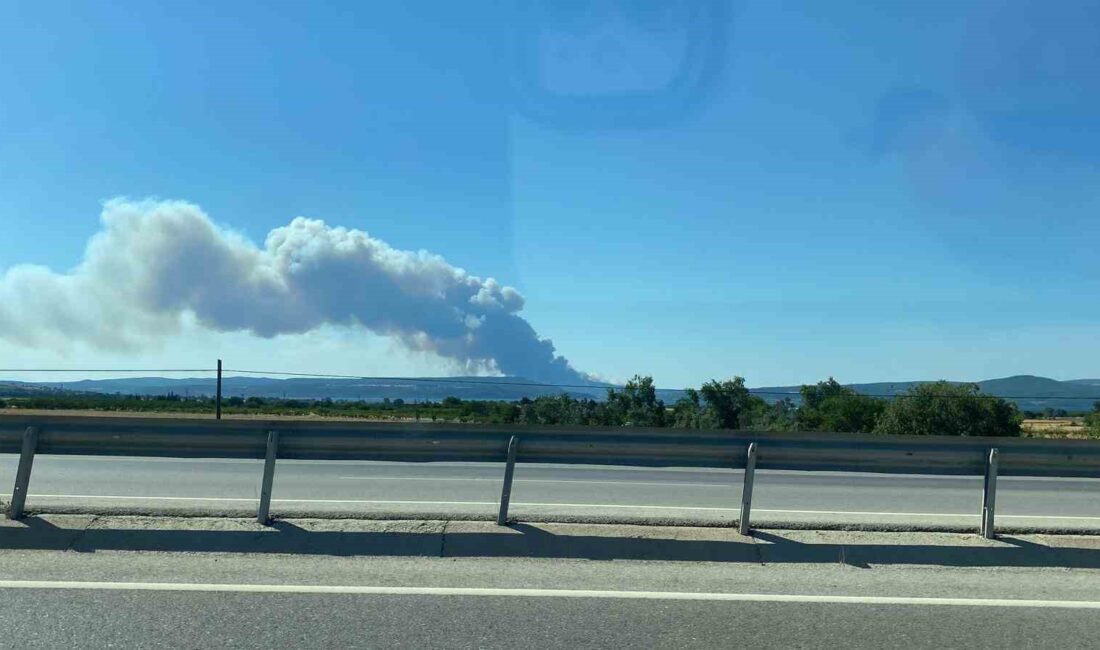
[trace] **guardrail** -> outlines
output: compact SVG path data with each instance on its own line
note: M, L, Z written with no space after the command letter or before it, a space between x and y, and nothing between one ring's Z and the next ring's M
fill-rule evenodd
M143 456L194 458L240 458L265 459L257 519L268 524L276 459L503 462L505 466L497 523L506 524L512 479L516 462L649 466L728 468L745 470L739 526L743 535L749 533L754 474L756 469L985 476L980 533L993 537L997 474L1021 476L1100 477L1100 441L964 437L936 437L592 427L581 428L411 423L217 420L178 418L59 416L0 414L0 453L20 453L9 513L12 519L22 517L35 454Z

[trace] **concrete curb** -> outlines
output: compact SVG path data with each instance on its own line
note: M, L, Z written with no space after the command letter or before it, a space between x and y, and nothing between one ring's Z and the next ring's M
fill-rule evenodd
M905 521L875 522L852 520L845 521L817 518L812 520L782 519L761 516L753 520L753 530L785 530L914 533L945 533L978 534L978 520L968 524ZM114 505L110 506L85 506L60 504L27 506L26 513L30 515L56 515L129 516L159 518L250 518L255 516L255 507L196 507L159 504L155 507ZM664 516L596 515L522 512L520 517L514 517L509 521L539 524L548 523L622 525L649 527L737 528L738 522L735 518L703 518L684 516ZM318 510L314 508L289 508L281 505L273 520L316 519L325 520L404 521L466 521L489 522L496 520L493 514L466 513L426 510L415 511L382 509L371 511L344 509ZM997 524L997 535L1019 535L1023 534L1087 536L1100 537L1100 529L1066 526L1046 526Z
M520 558L715 562L759 564L840 564L864 568L880 565L904 565L982 567L1052 567L1100 569L1100 538L1093 536L1004 535L999 540L986 540L975 534L799 530L756 531L745 537L732 528L584 523L518 523L503 527L492 522L467 520L281 519L266 528L249 518L43 515L0 522L0 549L62 550L86 553L106 551L323 555L338 556L398 556L460 558Z

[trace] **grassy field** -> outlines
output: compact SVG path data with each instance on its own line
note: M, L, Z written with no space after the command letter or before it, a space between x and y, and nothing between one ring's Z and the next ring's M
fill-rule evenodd
M1025 436L1030 437L1063 438L1089 438L1089 433L1082 417L1065 417L1067 418L1044 419L1025 419L1021 425Z
M504 402L463 401L448 399L440 402L406 403L400 401L377 403L352 401L239 398L234 397L223 400L222 413L225 418L239 418L260 419L273 418L399 421L502 423L515 422L518 410L515 404ZM110 395L57 396L3 398L0 402L0 413L96 414L201 417L212 417L215 412L214 400L209 398L182 398L177 396L145 397Z

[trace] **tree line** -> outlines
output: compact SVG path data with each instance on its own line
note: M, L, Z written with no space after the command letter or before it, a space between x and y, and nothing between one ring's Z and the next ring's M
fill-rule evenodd
M520 400L517 421L527 424L604 425L776 431L818 431L918 435L1020 436L1022 417L1015 405L1000 398L981 394L977 385L939 382L916 385L907 392L889 400L860 394L832 378L800 389L798 405L790 397L770 402L750 392L741 376L727 381L710 381L697 389L688 389L684 397L669 406L659 399L651 377L636 376L620 389L609 389L606 400L575 399L567 395Z
M378 403L350 400L316 400L234 396L223 400L222 410L228 414L345 417L391 420L417 420L574 426L637 427L670 427L688 429L730 429L768 431L828 431L862 433L908 434L912 436L1020 436L1023 416L1016 406L1001 398L982 394L977 385L942 382L915 385L907 392L889 400L860 394L828 377L827 381L802 386L797 400L787 397L770 401L749 392L744 377L709 382L696 389L686 389L683 397L668 405L661 400L650 376L635 376L622 387L608 388L604 400L563 394L511 401L447 398L437 401L384 400ZM215 407L210 397L108 395L82 394L8 398L6 406L18 408L99 410L162 412L212 412ZM1093 433L1100 437L1100 402L1086 420Z
M440 401L408 402L398 399L378 402L265 398L232 396L223 400L223 413L334 416L390 420L414 420L539 425L661 427L774 431L813 431L915 435L1020 436L1023 416L1015 405L999 397L982 394L976 385L941 382L920 384L891 399L862 395L832 379L801 387L797 402L789 397L771 401L751 393L742 377L705 383L698 389L687 389L683 397L668 405L660 399L651 376L636 376L620 388L608 388L605 400L563 394L510 401L470 400L448 397ZM208 397L84 394L8 398L6 406L16 408L121 411L213 413L215 401ZM1100 401L1084 419L1092 435L1100 436Z

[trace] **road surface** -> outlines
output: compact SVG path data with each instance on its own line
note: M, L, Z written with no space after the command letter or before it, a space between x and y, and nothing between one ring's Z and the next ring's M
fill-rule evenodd
M806 533L775 537L766 544L787 545L787 562L688 562L509 557L428 557L354 556L105 550L101 544L90 551L0 550L0 646L27 648L88 647L490 647L782 647L915 648L1094 647L1100 624L1100 573L1094 568L1065 569L1047 561L1061 556L1037 550L1039 539L988 542L973 535ZM822 557L814 547L846 547L872 561L865 566L811 560ZM766 543L702 528L703 536L726 534L734 547ZM103 530L132 525L130 520L109 521L87 517ZM656 537L693 535L683 528L647 533ZM627 540L637 530L610 530L610 539ZM898 551L921 565L891 564ZM545 535L569 537L569 527L545 529ZM1085 549L1090 567L1098 566L1092 546ZM5 522L4 527L33 527L33 522ZM526 535L500 528L500 535ZM590 545L583 535L572 543ZM194 534L221 534L214 528ZM958 562L972 557L975 567Z
M502 468L499 464L449 463L403 463L281 460L277 463L272 514L342 513L375 516L407 515L444 518L493 516L499 498ZM742 479L739 471L535 465L518 465L510 509L515 518L632 521L637 519L680 520L697 523L728 522L737 517ZM128 509L143 512L184 510L215 513L246 512L255 508L262 466L259 461L40 456L35 459L28 500L29 509ZM982 478L779 472L757 472L753 512L754 522L782 525L853 524L972 527L977 525ZM998 526L1100 530L1100 481L1088 479L1048 479L1001 477L998 484ZM0 456L0 484L7 499L18 459L13 455Z
M871 601L850 604L795 602L640 600L625 598L571 598L449 595L346 595L171 592L26 589L0 591L0 604L6 611L23 611L29 614L5 624L5 635L22 647L322 647L462 647L598 648L621 647L720 648L744 643L762 647L934 648L1091 647L1099 627L1095 610L881 604Z

